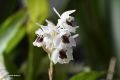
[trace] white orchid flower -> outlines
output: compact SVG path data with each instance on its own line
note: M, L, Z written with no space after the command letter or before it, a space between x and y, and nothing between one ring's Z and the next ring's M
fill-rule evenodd
M38 29L35 33L37 36L36 40L33 42L33 45L39 47L43 46L44 45L47 47L49 47L51 43L51 35L48 33L50 33L50 29L46 26L39 25L41 26L41 29ZM47 45L46 46L46 44L47 44Z
M34 46L40 47L44 45L44 41L43 43L44 38L41 34L41 36L37 35L37 37L35 41L33 43Z
M72 10L64 12L62 15L59 14L55 8L53 8L55 12L60 18L59 20L58 18L58 25L57 23L58 29L58 30L61 29L65 29L69 31L70 32L75 33L77 28L79 27L77 26L73 26L73 24L72 24L74 20L74 17L73 17L69 15L75 12L75 10Z
M59 47L63 46L70 47L74 46L75 47L76 46L76 42L75 39L77 36L74 37L73 35L72 37L70 33L62 32L58 35L57 35L54 41L54 43L55 47ZM76 35L77 35L77 34L76 33Z
M58 62L62 64L67 63L69 63L72 59L73 61L73 54L72 56L73 49L69 47L70 48L65 48L61 49L59 48L54 50L52 54L51 59L54 63L55 64Z
M34 33L38 36L37 37L36 39L33 43L34 46L41 47L45 50L49 50L47 51L46 52L51 55L49 56L50 58L54 63L55 65L57 62L62 64L67 63L69 63L72 59L73 61L73 54L72 56L73 48L74 46L75 48L76 44L75 38L78 37L78 34L73 35L73 33L75 33L77 28L79 27L77 26L73 26L72 22L74 21L74 17L73 17L69 15L75 12L75 10L72 10L64 12L62 15L59 14L55 8L53 8L55 12L60 18L59 20L58 18L58 21L57 25L56 25L50 21L48 20L46 20L47 24L47 26L39 25L41 24L35 23L39 26L41 27Z

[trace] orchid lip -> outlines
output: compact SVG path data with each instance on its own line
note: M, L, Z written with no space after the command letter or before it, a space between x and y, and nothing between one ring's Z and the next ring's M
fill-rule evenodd
M43 36L38 36L36 40L36 42L43 42Z
M67 20L66 19L66 23L71 26L72 26L72 22L70 22Z
M59 51L60 56L58 56L62 59L63 59L67 58L66 51L62 49L62 50Z
M69 38L67 36L63 35L62 38L62 42L65 43L70 43Z

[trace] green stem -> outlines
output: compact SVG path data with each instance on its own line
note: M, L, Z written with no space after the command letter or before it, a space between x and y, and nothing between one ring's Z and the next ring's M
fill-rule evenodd
M51 59L51 56L48 52L48 56L50 60L50 66L48 72L49 76L49 80L53 80L54 76L54 65Z
M32 44L32 40L30 36L31 35L27 35L29 36L29 48L28 61L27 71L27 75L26 80L34 80L34 69L33 62L34 64L33 59L33 55L34 57L33 52L33 46L30 44Z
M0 53L0 64L3 64L4 66L4 62L3 55L4 54Z
M54 72L53 63L54 62L50 61L50 67L48 72L49 74L49 80L53 80L54 73L52 72Z

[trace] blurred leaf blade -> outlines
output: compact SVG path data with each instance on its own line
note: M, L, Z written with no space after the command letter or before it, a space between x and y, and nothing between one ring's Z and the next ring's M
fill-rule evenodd
M1 43L0 48L0 53L4 53L3 52L7 47L10 40L17 34L19 34L17 32L19 28L23 23L24 19L24 11L22 10L18 12L17 13L10 17L1 25L0 32L0 45Z
M22 23L21 21L23 20L23 15L24 17L23 13L24 15L23 11L21 11L17 13L16 14L9 18L1 25L0 34L0 38L1 38L0 42L1 46L0 45L1 49L0 47L0 53L2 53L7 46L9 41L13 38L11 37L15 37L14 36L17 32L19 28Z
M6 53L8 53L12 51L16 46L23 38L25 36L26 32L25 26L21 26L18 31L17 33L19 33L15 35L15 39L14 37L9 41L8 45L9 45L11 46L7 46L6 51Z
M97 80L97 78L98 78L104 74L106 73L103 72L92 71L90 72L81 72L71 78L70 80Z
M33 22L37 20L42 21L38 19L42 19L43 16L43 18L47 16L45 15L49 15L47 14L48 12L48 0L26 0L26 6L28 10L30 17Z

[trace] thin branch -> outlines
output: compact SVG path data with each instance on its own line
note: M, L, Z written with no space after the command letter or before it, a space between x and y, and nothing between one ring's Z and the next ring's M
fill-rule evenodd
M109 66L108 72L106 80L113 80L114 71L115 71L116 62L116 58L114 57L112 58L111 58Z

